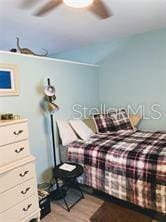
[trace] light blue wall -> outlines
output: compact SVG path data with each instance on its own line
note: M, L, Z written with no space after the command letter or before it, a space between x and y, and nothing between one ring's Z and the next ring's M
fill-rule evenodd
M50 57L55 58L63 59L67 59L82 62L87 62L93 64L97 64L102 60L109 56L110 54L115 52L119 47L122 48L122 46L126 44L126 41L128 41L128 38L123 38L121 39L117 39L113 41L101 44L96 44L82 48L70 51L66 51L61 53L50 55Z
M49 59L35 58L37 57L18 55L14 54L0 53L0 62L2 63L17 64L19 69L19 78L20 92L19 96L7 97L0 97L0 113L10 112L21 115L29 120L30 145L32 153L37 157L37 170L38 180L41 181L45 171L52 165L50 140L48 135L49 133L49 125L48 127L49 118L48 114L44 114L44 113L40 106L43 96L43 80L50 76L52 84L56 86L57 103L60 107L60 110L54 114L54 119L68 119L73 116L72 107L75 103L85 104L88 106L97 106L98 98L98 76L97 67L85 65L63 62Z
M52 164L50 140L49 137L48 115L43 112L40 106L43 96L43 80L50 77L53 84L56 88L57 93L57 103L61 108L54 116L55 119L68 119L73 116L72 105L76 103L84 104L90 107L96 107L101 103L109 107L132 105L136 108L140 105L144 105L147 116L155 113L148 110L155 102L161 106L156 109L161 111L163 116L160 120L143 120L140 126L141 129L149 129L151 130L166 129L166 46L165 42L166 36L166 30L160 30L139 35L111 44L108 51L106 47L98 46L98 56L94 57L98 61L103 58L101 54L105 56L109 51L110 56L100 62L101 68L85 65L64 62L51 59L45 59L27 56L5 53L0 52L0 59L1 63L7 63L18 64L19 70L20 95L12 97L0 97L0 113L10 112L21 115L29 119L29 126L31 150L33 154L37 157L37 173L39 182L47 174L47 170ZM93 58L92 53L90 53L90 57ZM100 53L101 49L105 51Z
M158 120L143 120L140 126L141 129L145 129L154 130L162 129L166 130L166 30L161 30L159 31L155 31L135 36L129 39L125 46L124 46L113 53L105 60L104 60L99 64L101 65L99 73L100 93L100 102L107 105L107 107L111 106L113 107L120 106L133 105L136 109L139 105L143 105L145 108L146 118L152 115L156 117L154 111L151 111L151 105L156 103L161 106L156 109L162 112L162 117Z

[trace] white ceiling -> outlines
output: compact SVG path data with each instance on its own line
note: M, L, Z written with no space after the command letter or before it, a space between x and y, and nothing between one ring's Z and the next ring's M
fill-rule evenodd
M35 0L36 4L26 9L22 7L22 2L25 0L0 0L0 50L8 50L16 47L16 36L20 37L20 43L22 47L29 47L34 51L40 53L42 47L48 50L50 54L70 50L97 43L107 42L119 37L128 36L160 28L166 27L166 0L103 0L108 7L109 7L115 16L104 20L100 20L92 14L84 9L73 9L68 7L63 4L57 9L50 12L49 14L42 17L37 17L33 16L33 13L49 0Z

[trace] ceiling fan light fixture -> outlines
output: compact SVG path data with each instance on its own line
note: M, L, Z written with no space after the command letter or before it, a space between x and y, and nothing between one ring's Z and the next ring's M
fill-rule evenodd
M93 3L94 0L63 0L64 3L68 6L76 8L83 8L89 6Z

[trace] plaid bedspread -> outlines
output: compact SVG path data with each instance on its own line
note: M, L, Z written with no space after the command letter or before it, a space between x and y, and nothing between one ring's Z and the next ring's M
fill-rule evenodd
M162 132L144 132L140 131L134 132L125 130L114 132L94 135L87 142L79 141L75 141L68 146L68 157L69 161L80 163L84 168L84 174L82 183L109 194L120 199L125 200L145 208L151 209L166 214L166 133Z

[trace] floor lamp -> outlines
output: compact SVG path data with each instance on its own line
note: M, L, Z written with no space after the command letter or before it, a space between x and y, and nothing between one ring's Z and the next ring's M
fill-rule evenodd
M54 121L53 116L54 112L58 110L59 109L58 105L54 103L56 99L55 92L55 88L51 85L50 80L48 77L47 81L48 85L46 86L44 90L45 96L45 98L48 104L47 103L47 108L50 116L51 132L52 144L53 156L54 162L54 166L55 168L57 164L56 155L55 139L54 134ZM56 196L54 197L59 196L55 194L56 191L52 191L54 192L54 195L52 194L51 196ZM57 182L56 183L57 185Z

